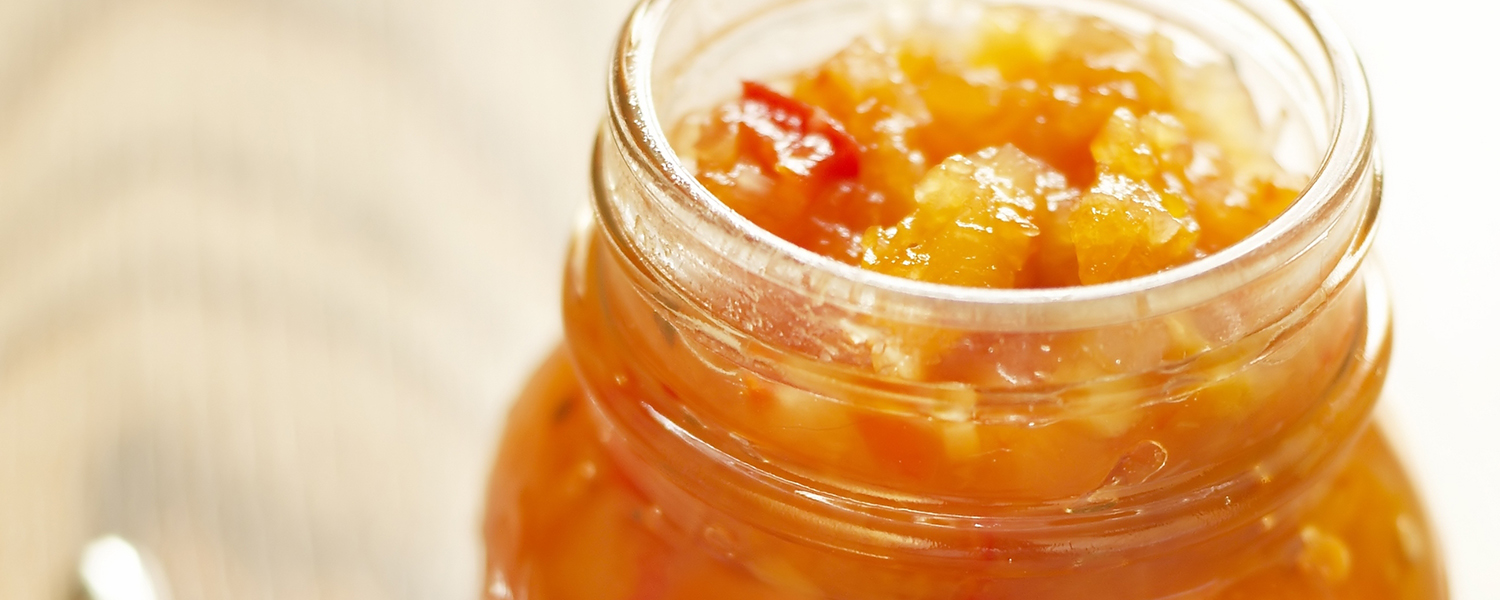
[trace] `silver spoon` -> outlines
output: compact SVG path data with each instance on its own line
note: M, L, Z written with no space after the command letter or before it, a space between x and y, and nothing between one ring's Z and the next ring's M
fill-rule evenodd
M114 534L94 539L83 549L78 566L78 574L86 596L90 600L170 600L170 594L152 559L125 539Z

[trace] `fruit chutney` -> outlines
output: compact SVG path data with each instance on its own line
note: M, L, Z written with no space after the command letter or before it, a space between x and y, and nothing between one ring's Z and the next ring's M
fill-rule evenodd
M594 151L592 212L576 233L564 279L565 344L538 370L511 413L490 485L485 534L488 557L484 597L494 600L1444 599L1447 593L1438 549L1411 483L1371 415L1390 359L1390 313L1378 271L1364 266L1382 194L1367 89L1354 53L1322 13L1295 0L646 0L627 21L609 80L609 113Z

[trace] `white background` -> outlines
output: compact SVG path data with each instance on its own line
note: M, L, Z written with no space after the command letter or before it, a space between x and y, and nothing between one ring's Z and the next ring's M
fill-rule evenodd
M1387 186L1377 249L1394 286L1396 349L1384 404L1384 415L1402 445L1438 525L1448 558L1455 599L1468 600L1500 599L1500 384L1500 194L1500 15L1500 4L1470 0L1313 0L1331 12L1362 54L1373 90L1378 134L1386 162ZM614 25L629 8L624 0L519 0L517 31L531 32L518 45L541 44L540 54L562 53L567 66L541 75L548 84L520 88L532 110L544 110L568 93L560 128L546 128L548 170L530 174L547 198L580 198L592 116L602 109L602 75ZM571 206L565 202L547 218L560 248ZM551 339L545 334L527 339Z

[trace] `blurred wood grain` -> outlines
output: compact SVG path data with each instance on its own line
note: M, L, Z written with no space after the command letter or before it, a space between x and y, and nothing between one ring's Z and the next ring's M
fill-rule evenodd
M598 122L607 46L622 15L593 3L593 17L543 10L540 3L437 1L344 2L11 0L0 4L0 598L63 599L70 592L76 556L88 538L116 531L158 555L178 598L470 598L479 588L478 518L493 436L509 394L557 336L556 289L564 232L583 199L588 140Z

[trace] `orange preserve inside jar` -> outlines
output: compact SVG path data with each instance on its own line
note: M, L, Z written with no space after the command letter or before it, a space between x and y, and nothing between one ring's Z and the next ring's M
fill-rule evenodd
M538 371L512 411L491 482L485 531L488 559L484 596L495 600L817 599L1446 599L1438 548L1408 478L1371 416L1390 357L1390 312L1378 273L1364 267L1381 198L1368 92L1354 52L1320 12L1293 0L971 0L647 0L632 14L616 51L609 86L609 113L594 153L592 215L577 231L563 289L566 342ZM865 35L974 23L997 6L1022 6L1088 17L1168 40L1184 64L1226 64L1242 85L1276 162L1307 174L1305 186L1264 226L1141 276L1114 277L1006 290L903 278L871 259L777 236L714 195L675 128L746 90L744 80L774 81L818 64ZM1232 115L1245 107L1209 106L1205 113Z

